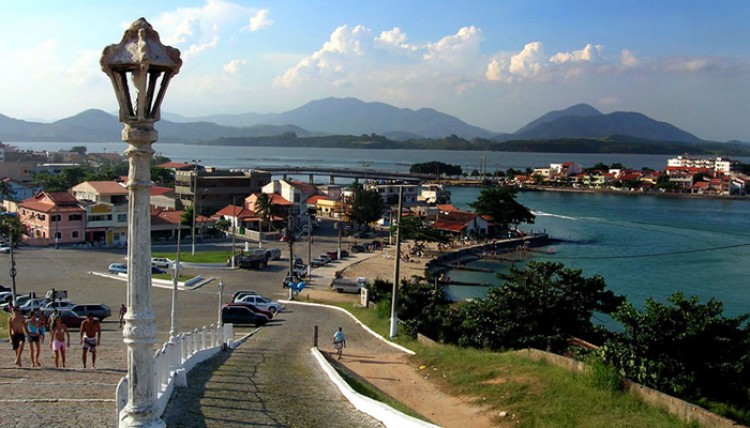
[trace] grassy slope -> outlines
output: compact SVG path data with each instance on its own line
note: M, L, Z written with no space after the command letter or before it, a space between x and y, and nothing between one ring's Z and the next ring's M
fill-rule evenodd
M534 362L511 352L499 353L441 345L426 346L408 338L401 336L395 341L417 352L413 358L416 366L425 365L430 375L450 394L472 397L476 403L490 408L495 415L504 410L520 427L683 427L695 426L680 421L663 410L647 405L629 393L620 391L612 387L611 374L602 374L600 369L587 374L578 374L541 362ZM351 312L365 324L380 334L386 336L389 330L389 319L378 318L375 312L350 305L339 305Z

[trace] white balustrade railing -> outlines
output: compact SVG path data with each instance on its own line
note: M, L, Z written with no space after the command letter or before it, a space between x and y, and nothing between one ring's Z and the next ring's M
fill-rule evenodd
M157 391L156 409L160 416L164 411L175 386L187 387L187 374L195 365L206 360L222 350L234 338L233 324L213 325L203 326L200 331L196 328L191 332L179 334L166 342L159 349L154 352L154 390ZM117 385L116 395L118 422L120 413L128 401L128 379L125 375ZM207 334L211 340L207 342Z

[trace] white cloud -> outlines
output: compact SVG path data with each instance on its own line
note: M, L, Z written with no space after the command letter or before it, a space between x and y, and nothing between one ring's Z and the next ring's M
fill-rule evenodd
M400 28L394 27L393 29L386 31L381 32L380 36L379 36L376 41L383 45L389 45L398 47L403 45L407 38L406 34L402 32Z
M228 74L238 74L241 69L243 65L247 64L247 60L245 60L235 59L224 65L223 68L224 72Z
M542 68L543 57L545 56L542 43L538 42L533 42L525 45L523 50L519 53L511 57L508 71L513 75L521 77L532 77L538 74Z
M420 90L425 94L434 89L433 83L443 90L452 87L455 93L472 86L474 81L480 81L484 65L480 52L481 32L475 27L463 27L454 34L443 37L436 41L419 45L407 43L407 35L398 28L385 31L376 36L372 30L361 25L351 27L346 25L337 28L319 50L304 58L275 79L274 83L279 87L292 87L307 81L313 81L318 85L327 85L338 88L347 87L362 90L374 91L376 83L379 92L408 96Z
M258 11L255 15L250 18L248 27L249 31L254 32L271 26L275 22L269 18L269 12L266 8Z
M185 7L162 13L151 23L159 32L163 43L180 48L189 57L218 47L222 32L229 32L240 31L243 24L249 22L251 17L257 16L256 9L246 7L222 0L206 0L204 5L197 7Z
M639 59L636 56L633 52L627 49L623 49L621 53L620 58L621 64L626 68L633 68L637 67L640 63Z
M550 62L555 63L561 63L581 61L594 62L600 62L604 60L602 53L603 49L602 45L587 44L582 50L567 52L561 52L556 54L550 58Z

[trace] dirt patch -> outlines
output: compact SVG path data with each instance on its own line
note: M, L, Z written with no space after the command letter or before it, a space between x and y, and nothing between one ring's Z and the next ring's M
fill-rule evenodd
M340 363L349 370L390 396L422 415L433 423L447 428L456 427L464 427L469 423L473 428L508 427L516 425L510 417L502 418L499 413L475 404L472 397L449 395L441 385L443 380L440 372L421 364L417 358L385 345L378 350L374 347L362 348L352 346L346 350ZM386 253L376 255L346 268L343 273L345 277L365 276L369 281L379 278L392 281L394 273L394 259ZM359 303L359 295L336 293L325 287L306 288L301 298L322 302L340 302ZM420 263L401 263L400 268L400 278L409 278L413 275L422 276L424 271L424 265ZM330 350L320 349L325 352Z

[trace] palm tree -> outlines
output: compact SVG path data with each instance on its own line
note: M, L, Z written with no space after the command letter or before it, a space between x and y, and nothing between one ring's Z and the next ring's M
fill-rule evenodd
M262 223L264 222L268 223L268 232L272 231L271 230L271 224L270 220L272 212L272 201L269 195L265 193L261 193L258 197L255 202L254 209L256 213L260 216L261 222L260 228L259 228L262 233Z
M0 180L0 199L5 200L14 200L16 196L14 191L10 185L6 181L2 180Z

